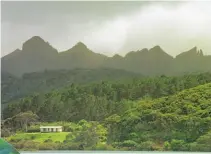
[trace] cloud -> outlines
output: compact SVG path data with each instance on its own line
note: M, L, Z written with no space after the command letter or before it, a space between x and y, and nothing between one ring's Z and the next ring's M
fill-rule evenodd
M63 51L68 49L79 41L83 41L91 49L96 52L104 53L111 56L116 53L124 54L132 50L138 50L146 47L150 48L156 45L160 45L165 51L174 56L195 46L201 47L206 54L211 54L211 9L210 11L211 2L207 2L151 2L149 3L139 2L82 2L78 3L74 2L49 2L40 2L27 4L23 2L18 5L14 5L13 3L3 5L2 29L3 36L2 49L5 54L21 47L22 43L33 35L39 35L49 42L60 51ZM15 10L19 10L20 12L16 12L17 16L15 16Z
M130 50L136 50L141 49L146 47L150 48L155 45L160 45L170 54L174 56L179 53L189 49L194 46L198 46L211 55L211 46L209 42L211 42L211 13L210 6L211 2L201 2L203 3L195 2L190 3L185 3L178 6L174 8L168 6L164 6L161 4L151 5L140 10L134 12L124 18L124 22L128 24L125 35L128 36L121 36L120 40L122 43L122 38L126 38L124 41L125 43L119 52L127 52Z

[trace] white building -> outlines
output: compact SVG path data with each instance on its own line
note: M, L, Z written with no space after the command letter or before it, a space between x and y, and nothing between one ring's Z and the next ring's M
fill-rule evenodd
M62 132L62 126L40 126L40 132Z

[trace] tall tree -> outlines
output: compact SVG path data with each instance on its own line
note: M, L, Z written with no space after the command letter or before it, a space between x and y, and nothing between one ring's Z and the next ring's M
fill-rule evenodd
M29 131L28 130L28 124L31 124L29 123L34 122L38 120L38 116L31 111L26 111L28 112L22 112L16 115L15 117L15 121L20 122L21 126L24 127L25 127L25 132Z

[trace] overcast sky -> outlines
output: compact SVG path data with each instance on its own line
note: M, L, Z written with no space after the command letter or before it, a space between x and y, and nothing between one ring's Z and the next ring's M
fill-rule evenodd
M134 50L138 50L144 48L151 48L156 45L160 45L170 55L174 56L195 46L203 50L205 54L211 54L211 1L197 2L110 2L73 2L69 1L63 2L26 2L1 2L2 24L2 44L1 54L4 55L9 53L18 48L21 49L22 45L25 41L33 36L40 36L54 47L60 51L64 51L70 48L79 41L84 42L89 48L95 52L102 53L111 56L116 53L123 55L128 52Z

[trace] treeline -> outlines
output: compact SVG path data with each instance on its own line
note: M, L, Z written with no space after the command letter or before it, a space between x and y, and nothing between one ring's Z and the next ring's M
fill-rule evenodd
M136 73L128 72L123 70L115 69L102 68L96 69L82 69L77 68L79 69L67 70L46 70L41 72L27 73L22 75L24 76L20 77L17 77L7 72L2 71L1 85L2 91L1 96L2 104L5 104L12 100L23 98L34 93L44 93L49 92L56 89L60 89L64 87L73 83L82 84L94 82L98 82L104 80L115 80L126 79L130 78L141 77L142 75Z
M133 149L148 150L160 150L189 151L211 151L211 147L209 143L211 142L211 135L210 137L211 129L211 84L206 84L195 88L183 91L175 95L167 97L160 98L155 100L144 100L137 103L135 107L126 111L126 112L121 115L116 114L111 116L105 120L107 125L109 126L108 133L111 143L116 143L116 145L121 146L125 143L130 143L130 145ZM140 148L141 145L148 146Z
M124 112L116 113L106 118L100 122L90 122L83 120L74 123L70 122L58 122L57 125L64 125L64 132L70 132L66 135L65 139L59 142L51 138L45 139L42 143L38 142L40 139L40 135L28 134L22 134L26 136L18 137L18 134L7 139L19 149L52 150L130 150L155 151L201 151L211 152L211 89L211 83L202 85L182 91L173 95L155 99L146 98L136 102ZM35 130L39 131L39 124L34 124L29 127L29 131L36 132ZM45 125L55 125L55 123L41 123ZM26 130L20 129L18 130L23 132Z
M45 94L35 94L15 101L9 102L7 108L3 110L4 119L14 116L21 112L25 112L29 110L38 115L41 121L78 121L82 119L94 121L102 121L107 117L113 114L118 114L122 113L130 108L135 104L137 100L148 98L157 98L172 95L176 93L185 89L191 88L199 85L211 82L211 73L205 73L203 74L191 75L187 75L180 77L169 77L163 76L147 78L138 78L129 80L111 81L103 81L99 83L95 83L83 85L72 84L72 85L62 89L53 91Z

